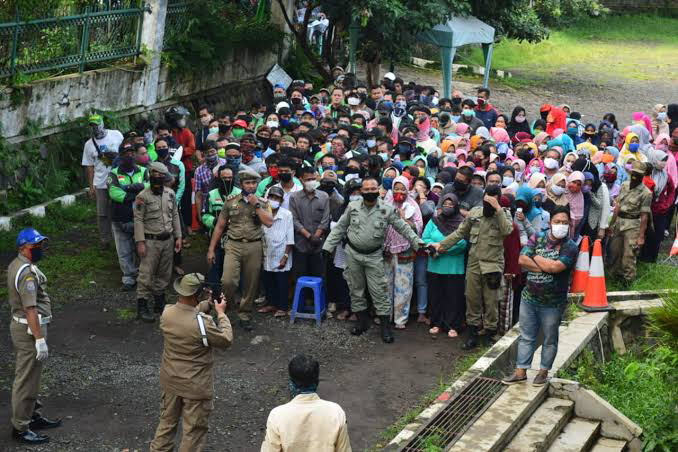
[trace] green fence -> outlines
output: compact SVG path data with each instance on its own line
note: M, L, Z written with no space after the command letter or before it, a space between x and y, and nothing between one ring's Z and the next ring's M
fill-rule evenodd
M25 74L72 70L77 69L81 71L94 64L131 57L139 55L141 48L141 33L144 15L147 10L143 7L97 11L88 7L82 14L23 21L18 11L13 22L0 23L0 79Z

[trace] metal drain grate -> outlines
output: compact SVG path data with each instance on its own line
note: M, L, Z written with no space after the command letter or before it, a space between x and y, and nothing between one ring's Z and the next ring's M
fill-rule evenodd
M405 452L422 452L430 449L432 445L446 449L457 441L464 433L486 410L496 400L506 387L500 380L483 377L476 377L435 416L429 422L419 429L413 438L400 451Z

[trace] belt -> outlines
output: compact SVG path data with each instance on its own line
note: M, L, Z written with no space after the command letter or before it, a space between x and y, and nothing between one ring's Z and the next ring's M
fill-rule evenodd
M145 234L145 239L148 240L156 240L160 241L169 240L167 239L171 238L171 234L168 231L160 234Z
M619 215L620 218L625 219L638 219L640 218L640 214L634 213L628 213L620 212Z
M52 316L49 316L43 317L40 315L38 315L39 319L39 324L42 325L48 324L52 321ZM13 316L13 320L20 324L24 324L27 325L28 323L27 319L16 316Z
M362 250L353 245L350 241L351 240L347 240L347 242L348 246L356 252L360 254L366 254L364 255L372 254L382 249L381 245L378 247L371 250Z
M261 238L255 239L248 239L242 238L244 239L237 239L229 237L228 236L228 240L237 242L246 243L252 243L261 241Z

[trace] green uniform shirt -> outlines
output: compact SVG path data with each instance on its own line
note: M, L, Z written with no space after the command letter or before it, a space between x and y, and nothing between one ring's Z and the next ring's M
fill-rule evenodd
M622 185L620 192L617 198L620 208L619 210L620 214L616 221L618 225L618 231L623 231L640 228L641 221L640 214L645 213L651 214L652 193L642 182L634 188L630 188L630 181L626 181ZM623 216L637 216L637 218L623 218Z

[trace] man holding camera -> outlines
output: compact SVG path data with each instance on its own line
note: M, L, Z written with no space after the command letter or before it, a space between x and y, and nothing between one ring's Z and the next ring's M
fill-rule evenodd
M163 334L164 344L160 375L162 391L160 420L153 440L150 447L151 452L169 451L174 450L174 439L180 419L182 419L182 438L178 450L182 452L200 452L207 443L208 417L213 408L213 348L226 349L231 345L233 338L232 328L229 319L225 313L227 304L222 294L213 304L208 301L199 302L205 280L201 273L190 273L174 281L174 289L179 295L177 303L166 307L160 319L160 328ZM217 322L207 313L213 307L217 314Z

